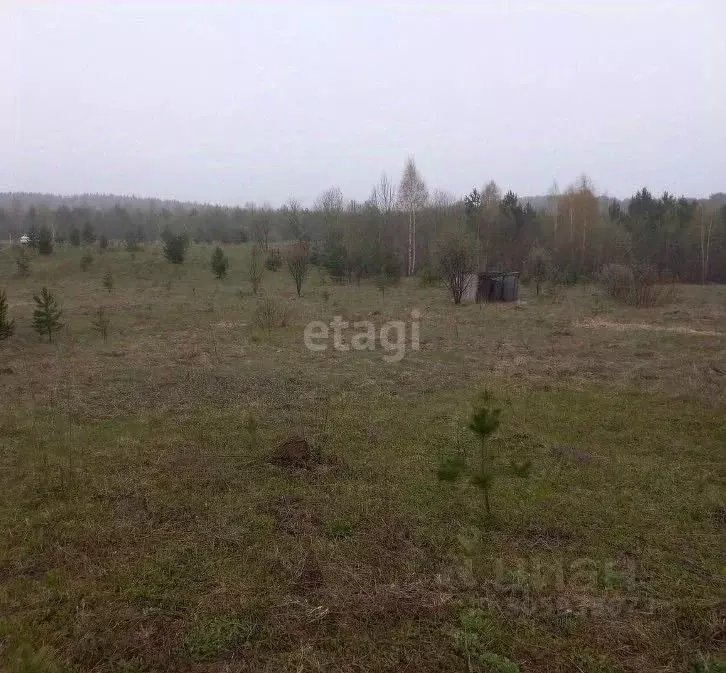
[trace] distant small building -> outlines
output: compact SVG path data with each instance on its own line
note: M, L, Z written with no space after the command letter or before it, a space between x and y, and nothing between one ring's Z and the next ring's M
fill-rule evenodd
M511 302L518 300L519 280L519 272L479 272L476 295L476 302L500 301Z
M518 300L519 280L519 272L481 272L468 275L466 288L462 296L462 300L480 303L494 301L512 302Z
M22 235L19 239L19 244L22 246L26 246L30 244L30 240L29 236L25 235Z

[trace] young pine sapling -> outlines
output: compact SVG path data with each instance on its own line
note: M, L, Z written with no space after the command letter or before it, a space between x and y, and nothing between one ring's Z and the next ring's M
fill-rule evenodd
M484 496L485 507L487 515L491 515L490 495L494 477L492 466L492 459L487 450L488 438L499 427L501 410L487 406L491 398L488 393L484 393L481 397L478 405L471 415L468 428L478 436L480 441L480 459L479 470L472 477L472 482L481 489Z
M467 458L467 452L461 448L460 442L457 453L441 457L437 470L437 477L440 481L452 483L458 481L469 472L470 481L482 491L487 516L491 515L490 495L494 477L492 458L487 449L488 438L499 426L501 409L491 409L489 404L491 397L487 392L479 397L466 427L477 435L480 440L480 447L479 464L477 470L470 470Z
M0 341L8 339L14 332L14 320L10 320L8 317L8 305L6 291L0 291Z
M30 258L27 252L24 248L20 248L17 255L16 260L17 271L19 276L23 277L27 277L30 273Z
M80 261L80 267L83 272L85 272L89 270L94 260L93 256L90 251L86 250L83 254Z
M103 338L104 342L108 341L108 336L110 324L110 319L106 309L104 306L100 306L97 310L95 319L93 320L92 325L93 329Z
M228 260L220 246L217 246L214 251L211 257L211 267L214 274L220 280L226 276L229 264Z
M36 331L42 336L47 335L49 342L52 342L53 334L59 331L64 325L59 321L62 312L53 294L48 289L43 287L39 295L32 296L36 304L33 314L33 324Z
M248 435L250 446L254 452L257 448L257 443L259 424L257 420L253 414L249 414L245 420L244 427Z

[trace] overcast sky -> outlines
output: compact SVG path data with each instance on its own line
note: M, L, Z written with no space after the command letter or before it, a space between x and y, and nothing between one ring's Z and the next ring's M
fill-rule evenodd
M407 155L412 154L429 186L461 194L492 179L524 196L545 193L555 178L562 188L586 171L599 191L624 198L641 186L698 196L726 189L726 0L531 0L410 2L354 1L161 2L0 0L0 191L102 192L237 204L248 201L280 203L292 195L309 204L325 187L339 184L347 198L364 199L383 170L398 180Z

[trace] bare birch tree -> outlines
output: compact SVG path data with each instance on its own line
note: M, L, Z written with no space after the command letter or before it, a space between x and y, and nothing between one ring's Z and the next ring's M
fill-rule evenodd
M553 219L553 241L556 246L557 234L559 219L559 208L560 196L559 187L557 181L555 180L549 190L547 196L550 207L550 213Z
M478 268L481 272L487 270L491 234L492 230L496 225L500 210L500 206L502 198L501 191L497 184L492 180L484 186L481 193L481 216L479 219L479 229L477 233L478 243Z
M704 213L705 208L700 207L700 245L701 267L701 283L705 285L708 280L708 276L711 245L711 236L713 227L714 213L710 208L708 214Z
M428 198L427 188L416 167L414 157L408 157L398 190L398 199L400 206L408 213L408 247L407 272L409 276L414 275L416 268L416 214L425 204Z

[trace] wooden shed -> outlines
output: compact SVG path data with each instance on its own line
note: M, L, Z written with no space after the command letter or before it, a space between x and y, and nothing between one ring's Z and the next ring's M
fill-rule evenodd
M519 283L519 272L479 272L476 295L476 302L502 301L506 302L517 301L518 297Z

